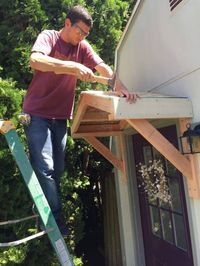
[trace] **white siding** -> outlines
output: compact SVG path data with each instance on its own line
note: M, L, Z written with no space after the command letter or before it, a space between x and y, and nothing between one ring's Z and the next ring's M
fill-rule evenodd
M129 90L138 91L147 91L151 90L178 96L187 96L194 101L193 104L196 121L200 120L200 104L198 104L200 97L200 19L199 15L200 11L200 0L185 0L176 8L171 13L168 1L145 0L147 1L141 1L141 4L133 17L117 51L117 69L120 77ZM164 83L164 86L159 86Z
M142 92L149 91L179 96L186 96L193 102L194 122L200 121L200 15L200 0L185 0L179 4L171 13L169 5L169 1L159 0L141 0L138 7L132 16L116 51L116 67L120 78L129 90ZM200 244L200 200L196 200L190 199L187 195L188 211L193 249L194 263L195 266L200 266L200 254L199 250ZM130 250L126 256L133 256ZM123 197L119 200L123 201ZM132 208L127 208L128 211Z

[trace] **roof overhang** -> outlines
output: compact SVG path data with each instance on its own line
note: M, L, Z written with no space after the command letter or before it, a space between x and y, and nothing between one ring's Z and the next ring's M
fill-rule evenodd
M127 178L126 172L125 145L124 146L123 132L125 128L130 127L137 131L140 134L150 143L167 159L187 178L189 195L194 198L200 198L200 186L198 165L196 156L191 154L186 157L167 140L152 124L152 119L179 119L180 131L182 135L189 120L193 117L192 103L188 98L146 93L139 93L140 98L134 104L127 103L126 98L119 97L114 93L95 91L91 91L89 92L82 92L79 101L75 118L71 130L73 138L83 138L90 144L109 161L119 170L122 172L123 176ZM119 156L114 155L110 149L103 144L97 137L105 137L107 136L117 136L118 145L120 152Z
M91 135L96 136L107 136L118 135L127 125L127 119L160 119L189 118L193 118L192 102L187 98L148 93L139 93L140 99L138 99L136 103L128 104L126 98L120 97L115 93L98 91L87 91L81 93L76 113L72 127L72 135L76 138L80 138Z

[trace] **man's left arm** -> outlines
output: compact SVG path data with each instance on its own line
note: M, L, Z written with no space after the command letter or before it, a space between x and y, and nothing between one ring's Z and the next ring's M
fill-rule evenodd
M126 87L124 85L119 79L116 75L114 90L117 92L117 93L119 96L126 97L127 101L131 103L136 101L138 97L139 96L135 93L128 91ZM99 64L98 64L95 68L99 74L105 77L112 78L114 78L114 74L110 66L109 66L103 62Z

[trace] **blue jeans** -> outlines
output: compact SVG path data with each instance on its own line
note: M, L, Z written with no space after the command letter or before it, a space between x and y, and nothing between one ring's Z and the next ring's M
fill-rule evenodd
M29 125L25 127L25 132L29 148L30 158L31 164L37 176L41 186L50 206L56 220L61 217L61 209L60 186L60 179L62 174L64 170L64 163L65 151L67 136L67 125L66 120L50 119L43 118L36 116L31 116L31 121Z

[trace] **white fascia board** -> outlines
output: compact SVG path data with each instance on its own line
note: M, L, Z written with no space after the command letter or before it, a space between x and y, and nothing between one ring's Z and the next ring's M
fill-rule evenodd
M128 104L125 98L114 97L114 111L112 119L116 120L131 119L163 119L167 118L171 119L176 118L193 118L193 113L192 102L188 98L176 97L145 97L138 99L136 103Z

